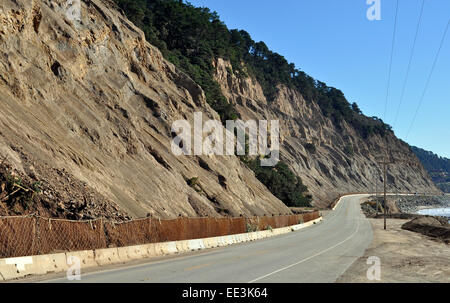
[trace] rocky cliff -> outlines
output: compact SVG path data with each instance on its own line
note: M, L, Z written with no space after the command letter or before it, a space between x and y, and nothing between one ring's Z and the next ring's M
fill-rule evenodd
M176 156L171 153L172 122L179 119L193 120L193 112L202 112L205 119L218 118L217 114L206 104L203 91L199 86L163 58L160 51L145 41L144 34L115 9L112 2L100 0L82 1L81 21L67 17L67 1L45 0L1 0L0 6L0 163L5 157L10 166L10 174L31 178L31 182L40 182L46 189L39 193L41 204L29 206L25 212L47 213L45 209L60 209L52 215L66 216L69 209L87 209L81 220L105 215L94 206L100 201L133 217L153 216L164 218L183 216L255 215L289 213L289 209L269 192L236 157ZM3 215L12 215L21 212L4 201L0 208ZM194 187L189 180L196 180Z
M351 192L373 192L377 183L378 191L382 191L382 165L377 163L383 159L387 147L389 160L394 160L395 164L389 165L387 177L389 191L412 192L439 192L431 180L428 174L406 143L398 139L391 133L384 137L374 135L367 139L363 139L354 128L344 121L339 129L331 120L323 115L322 111L315 102L307 102L299 92L281 85L278 88L278 93L275 99L269 102L266 98L260 85L256 80L250 77L239 77L234 74L230 63L219 58L215 63L216 72L215 77L220 84L223 93L229 101L235 104L243 119L254 119L279 120L281 137L281 159L289 164L292 170L300 176L313 195L315 205L325 207L339 194Z
M255 215L289 213L289 209L260 183L249 169L235 156L175 156L171 151L172 123L182 118L192 122L195 112L202 112L205 119L220 119L207 103L201 87L163 58L160 51L145 41L143 32L137 28L108 0L82 0L80 21L67 17L67 0L1 0L0 6L0 164L8 163L3 180L20 177L31 184L41 184L37 202L24 208L16 207L6 191L6 183L0 184L0 215L37 212L46 215L83 219L106 217L118 218L152 216L164 218L183 216ZM281 86L276 100L268 103L258 83L250 78L240 79L229 73L228 62L218 59L216 76L228 101L235 103L244 119L280 119L282 142L281 156L309 187L317 206L327 206L338 193L371 190L375 181L380 179L380 169L375 160L385 143L389 146L391 154L415 164L417 160L406 145L391 135L384 139L376 135L367 141L361 139L350 126L344 125L339 131L314 103L307 103L298 92ZM388 177L391 184L401 191L431 191L436 190L424 169L406 164L391 165Z

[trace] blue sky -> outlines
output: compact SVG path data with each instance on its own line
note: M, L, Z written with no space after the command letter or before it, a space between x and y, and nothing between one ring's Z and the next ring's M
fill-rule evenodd
M408 137L406 136L423 91L446 26L450 16L450 0L426 0L423 15L405 94L397 122L393 126L397 110L423 0L399 0L398 23L393 59L390 90L386 115L384 117L389 65L395 16L396 0L381 0L381 21L369 21L366 16L369 5L363 0L228 0L224 1L202 0L191 0L194 6L205 6L217 12L230 29L236 28L248 31L255 41L263 41L272 49L313 77L342 90L350 102L357 102L366 115L379 117L394 127L396 135L411 144L450 158L450 30L447 34L429 86L416 120Z

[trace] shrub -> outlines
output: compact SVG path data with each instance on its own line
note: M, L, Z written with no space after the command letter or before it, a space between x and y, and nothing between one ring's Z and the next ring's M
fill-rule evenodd
M353 145L349 144L347 144L346 146L345 144L344 151L345 153L350 156L354 156L355 152L354 151Z
M202 190L199 184L199 181L198 177L194 177L190 179L189 179L186 181L188 185L192 188L197 192L202 192Z
M308 190L306 186L302 182L301 178L295 175L284 162L280 161L275 167L265 167L261 166L261 160L257 158L257 159L248 160L245 162L248 167L254 171L256 178L268 188L270 192L285 204L290 207L307 207L311 206L312 196L307 194Z
M258 231L258 226L256 224L252 224L248 222L246 224L246 231L249 232L254 232Z

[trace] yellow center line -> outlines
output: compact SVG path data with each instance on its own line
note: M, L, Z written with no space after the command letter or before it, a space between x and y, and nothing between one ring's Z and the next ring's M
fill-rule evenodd
M209 265L213 265L210 263L206 263L208 264L203 264L190 267L183 269L186 271L190 271L201 268L211 266Z
M225 263L228 261L243 259L260 255L265 254L271 251L272 250L263 250L257 252L244 255L240 256L223 259L221 261L217 262L202 264L190 267L183 269L186 271L190 271L206 267L210 266L214 264Z
M263 251L259 251L254 253L244 255L231 258L228 259L232 260L237 259L242 259L255 256L262 255L267 253L271 251L272 250L261 250Z

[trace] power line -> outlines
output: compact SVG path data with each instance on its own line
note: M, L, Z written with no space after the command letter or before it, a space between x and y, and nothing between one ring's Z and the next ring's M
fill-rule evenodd
M420 108L423 102L425 96L435 68L437 62L443 45L445 40L446 35L448 31L450 24L450 18L449 20L443 34L438 50L434 59L432 67L427 79L425 86L414 115L413 119L406 135L406 139L407 139L410 133L415 122Z
M391 50L389 68L388 76L388 80L386 94L385 106L383 118L386 122L386 120L387 107L388 103L390 86L392 70L393 56L395 45L395 40L397 28L398 16L399 4L399 0L397 0L396 5L395 17L393 33ZM388 148L387 141L388 140L386 140L384 145L386 156L388 152ZM385 221L384 225L386 230L386 219L385 217Z
M398 14L399 0L397 0L396 7L395 18L394 29L393 34L391 51L389 67L388 80L386 96L385 105L384 115L383 116L384 120L386 120L387 107L388 103L389 93L391 78L392 66L394 49L395 43L395 39L397 27Z
M404 96L406 89L407 82L408 82L411 65L414 54L415 49L420 26L422 20L425 2L425 0L423 0L417 25L413 44L408 64L406 76L403 83L400 100L399 103L395 117L393 124L393 128L395 128L396 122L397 122Z

